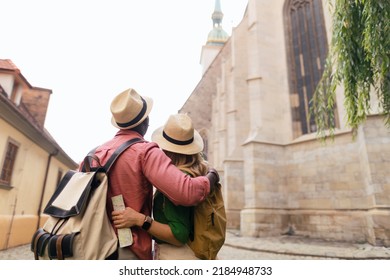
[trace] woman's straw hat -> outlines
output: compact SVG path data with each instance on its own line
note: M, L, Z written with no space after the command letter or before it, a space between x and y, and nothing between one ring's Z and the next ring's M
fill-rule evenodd
M204 147L203 140L199 133L193 128L193 124L191 119L188 115L184 114L176 114L170 116L164 126L159 128L154 131L151 138L155 142L159 145L161 149L176 153L189 155L196 154L202 151Z

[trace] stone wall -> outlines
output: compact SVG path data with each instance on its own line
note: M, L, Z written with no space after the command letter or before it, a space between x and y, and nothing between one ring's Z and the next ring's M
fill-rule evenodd
M315 138L286 145L278 145L256 142L246 144L245 151L247 160L245 164L245 206L241 214L241 234L252 236L264 236L276 234L294 234L327 239L390 245L390 205L389 186L390 178L385 172L390 169L390 131L385 128L382 119L373 115L359 130L358 135L355 140L351 132L342 132L336 135L334 141L322 142Z

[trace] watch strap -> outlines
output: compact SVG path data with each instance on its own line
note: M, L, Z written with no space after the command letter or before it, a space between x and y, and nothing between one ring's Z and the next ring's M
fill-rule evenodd
M153 221L153 219L149 216L145 216L145 218L144 222L142 226L142 229L146 230L145 231L149 230L149 228L150 228Z

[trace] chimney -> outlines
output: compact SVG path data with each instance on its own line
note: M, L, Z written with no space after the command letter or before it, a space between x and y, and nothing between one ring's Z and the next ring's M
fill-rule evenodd
M46 115L50 97L52 91L48 89L33 87L34 88L25 89L23 92L22 99L21 103L25 106L29 113L34 119L39 127L43 128L44 126Z

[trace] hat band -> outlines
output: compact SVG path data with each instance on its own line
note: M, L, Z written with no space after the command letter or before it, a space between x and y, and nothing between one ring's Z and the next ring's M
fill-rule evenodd
M143 106L140 112L134 119L129 122L125 123L120 123L116 122L118 126L123 128L131 126L135 124L140 121L145 114L145 113L147 109L147 105L145 100L141 97L142 103L143 101Z
M194 137L191 138L191 139L183 141L177 140L170 137L164 132L166 131L163 131L163 137L168 141L174 144L181 145L187 145L192 143L194 139Z

